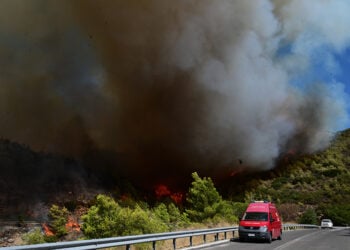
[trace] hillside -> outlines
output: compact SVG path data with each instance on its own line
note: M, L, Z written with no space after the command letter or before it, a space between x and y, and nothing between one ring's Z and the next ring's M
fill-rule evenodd
M6 139L0 139L0 219L7 219L16 218L20 216L26 219L32 219L41 220L46 217L47 208L47 204L58 202L62 203L74 201L83 201L92 198L96 193L101 191L101 186L98 179L95 175L91 173L78 161L74 159L52 154L32 151L28 146L13 142Z
M324 217L330 217L338 224L345 224L350 222L350 129L337 134L330 147L323 151L315 154L302 156L297 158L292 156L283 160L282 166L269 173L264 179L254 178L247 183L246 182L245 199L272 199L284 209L286 209L286 217L290 217L293 212L297 213L308 207L315 210L319 218Z
M213 182L205 177L201 179L196 172L197 186L203 188L209 183L212 191L218 198L211 204L214 209L208 209L208 203L204 206L189 202L189 193L181 194L181 199L174 203L173 194L163 185L160 193L146 196L145 190L137 189L126 180L122 181L114 179L112 189L108 189L106 183L91 170L79 161L61 156L39 152L34 152L27 146L12 142L8 140L0 139L0 211L0 222L17 221L18 226L0 231L0 246L8 246L13 244L12 239L23 239L24 235L33 230L33 225L23 225L22 221L34 221L42 223L43 228L39 228L38 234L43 238L43 231L47 237L46 226L48 222L52 226L48 215L51 204L58 204L60 208L68 208L69 216L64 226L70 230L68 234L54 240L69 240L76 239L81 236L81 231L74 232L73 227L69 227L71 220L80 228L78 223L82 222L82 215L89 211L94 211L93 207L96 202L95 198L97 194L106 193L114 197L115 201L109 197L118 210L125 209L127 215L125 223L129 225L130 213L144 213L148 219L151 214L164 220L169 224L166 230L170 230L173 222L189 225L193 223L204 222L204 227L218 222L228 222L227 218L236 223L244 210L247 202L253 199L266 199L273 200L277 205L284 222L318 223L321 218L331 218L335 225L350 224L350 129L337 134L330 147L323 151L315 154L300 156L290 154L281 158L277 168L273 170L259 173L243 172L233 176L226 183L220 182L214 184L219 188L217 193ZM196 216L200 210L207 211L216 211L203 219L197 220L191 217L190 210ZM204 198L209 196L205 187L204 191ZM89 231L85 228L83 232L87 235ZM175 217L170 221L170 214ZM219 197L219 193L223 196L224 200Z
M327 216L334 217L341 217L335 219L339 225L349 222L350 206L350 129L337 134L330 147L323 151L315 154L301 156L289 155L281 160L279 166L271 171L256 173L247 173L243 172L231 178L225 183L216 183L219 192L225 199L240 202L244 200L248 201L252 199L267 199L274 200L280 207L285 219L290 220L297 220L306 208L312 208L316 211L319 218ZM0 180L0 218L7 218L11 216L16 219L19 215L29 218L34 217L40 220L42 214L32 211L38 211L49 204L56 203L62 204L88 201L97 194L106 192L106 179L97 178L95 173L78 161L71 158L39 152L34 152L27 146L1 139L0 144L0 169L1 173ZM126 185L127 181L114 180L111 188L114 194L125 195L125 193L133 193L132 197L145 197L144 190L137 189L131 184ZM189 187L183 187L185 191Z

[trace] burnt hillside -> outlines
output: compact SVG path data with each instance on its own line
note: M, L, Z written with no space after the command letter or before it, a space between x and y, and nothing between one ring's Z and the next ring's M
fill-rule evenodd
M62 202L66 200L75 200L87 198L99 191L102 186L98 178L92 173L83 167L82 163L76 160L56 155L33 151L27 146L12 142L6 139L1 139L0 142L0 207L0 218L6 218L21 215L28 217L35 216L33 213L36 207L46 203L54 202L58 200Z

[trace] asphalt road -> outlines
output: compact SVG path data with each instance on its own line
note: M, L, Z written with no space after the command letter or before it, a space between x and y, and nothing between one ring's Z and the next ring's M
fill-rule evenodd
M283 233L282 240L274 240L271 244L262 242L239 242L237 238L233 239L229 242L213 246L202 247L195 249L212 250L216 249L223 250L235 250L233 249L246 250L265 249L272 250L270 249L279 250L304 250L302 249L311 250L350 250L350 228L336 228L334 229L319 229L305 230L287 231Z

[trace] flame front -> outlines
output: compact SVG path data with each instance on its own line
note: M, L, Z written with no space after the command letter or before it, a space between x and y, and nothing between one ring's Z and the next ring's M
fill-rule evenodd
M183 195L184 197L183 193L179 192L178 192L171 194L170 197L176 204L181 204L183 200Z
M184 196L183 193L179 192L174 192L174 193L169 190L168 186L167 186L163 184L160 184L155 187L155 193L157 198L159 199L165 197L170 197L174 202L178 204L182 203L183 197Z
M46 223L44 223L43 222L42 227L46 236L54 236L54 234Z
M72 217L71 216L68 218L68 222L66 224L66 230L69 232L80 232L80 226L78 222Z
M169 189L166 185L162 184L161 184L157 186L156 185L155 192L156 195L158 199L159 198L166 196L169 196L171 193Z

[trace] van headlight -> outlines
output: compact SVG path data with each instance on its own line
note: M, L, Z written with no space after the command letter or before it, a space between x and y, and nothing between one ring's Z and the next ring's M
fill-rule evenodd
M261 232L267 232L268 228L266 225L265 226L261 226L260 229Z

